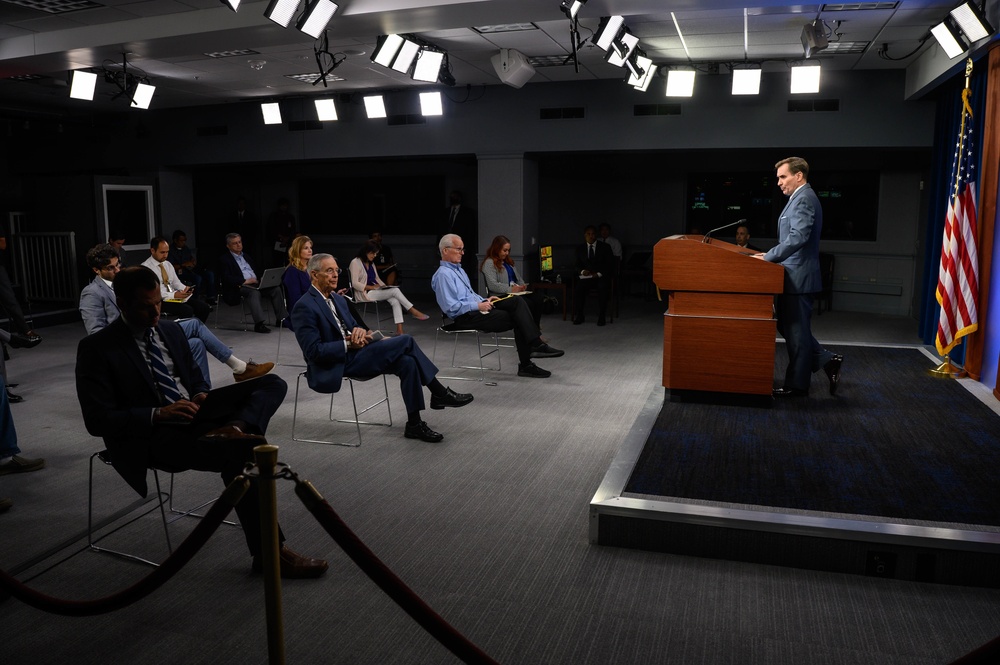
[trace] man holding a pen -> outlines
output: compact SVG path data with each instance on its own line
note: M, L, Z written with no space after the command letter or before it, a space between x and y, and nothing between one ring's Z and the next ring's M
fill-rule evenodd
M465 249L461 236L446 233L439 242L440 266L432 278L432 285L438 305L445 316L453 320L458 328L488 332L500 332L514 329L515 343L519 359L518 376L537 378L548 378L552 373L535 365L531 359L561 357L565 352L554 348L542 341L540 331L534 321L529 308L522 298L513 294L503 297L492 296L484 299L472 290L467 273L460 267Z

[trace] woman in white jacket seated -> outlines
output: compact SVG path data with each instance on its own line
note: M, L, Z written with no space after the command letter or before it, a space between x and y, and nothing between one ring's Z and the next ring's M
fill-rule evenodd
M361 248L356 256L351 262L349 267L355 302L359 303L379 301L387 301L391 306L397 335L403 334L403 311L407 312L417 320L426 320L430 318L415 308L398 287L386 285L379 276L375 267L374 260L379 252L379 245L372 241L367 241Z

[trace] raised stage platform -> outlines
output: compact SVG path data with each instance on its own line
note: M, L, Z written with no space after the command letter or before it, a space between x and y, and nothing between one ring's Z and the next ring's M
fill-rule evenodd
M977 514L993 514L992 524L969 524L904 517L805 509L668 495L669 491L655 494L626 491L664 405L664 389L654 389L590 503L590 542L597 544L758 563L936 583L1000 588L1000 514L993 512L1000 493L984 487L980 506L962 506ZM852 364L849 350L841 396L816 395L802 402L806 421L823 415L844 419L859 418L858 438L876 437L871 446L892 446L863 425L866 419L880 416L859 405L876 402L878 389L865 385L877 395L851 401L851 386L858 382L861 367ZM984 423L961 422L972 430L970 442L974 450L955 450L974 469L977 455L988 449L990 455L1000 454L1000 416L989 395L982 400L962 389L977 416L988 420ZM718 419L775 417L774 410L701 405ZM877 474L866 479L867 465L855 464L847 471L860 486L880 482ZM900 376L898 391L918 390L919 378ZM912 348L913 353L922 353L931 368L936 358L923 349ZM675 464L693 465L689 450ZM674 471L666 467L666 487L673 481ZM746 474L761 474L751 465L741 469ZM947 386L954 403L957 385ZM831 441L815 441L814 445L832 446ZM908 423L899 423L905 437ZM902 417L906 415L888 413L884 417ZM847 446L842 437L833 444ZM942 404L942 418L950 411ZM934 390L944 384L926 384ZM921 429L915 437L929 436ZM881 368L866 368L877 375ZM855 362L863 356L859 346ZM930 477L927 482L936 483L941 479ZM814 390L822 384L815 378ZM767 431L757 435L766 439ZM685 408L668 403L670 408Z

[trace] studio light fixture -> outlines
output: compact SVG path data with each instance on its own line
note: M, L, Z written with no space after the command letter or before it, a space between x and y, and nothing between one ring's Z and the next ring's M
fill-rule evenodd
M272 102L268 103L262 103L261 107L264 123L268 125L277 124L281 124L282 121L279 104L276 102Z
M407 38L403 38L403 41L396 56L393 60L390 68L396 71L404 74L408 72L417 56L421 46L416 42Z
M413 80L428 82L437 82L444 61L445 53L424 47L419 50L412 76Z
M234 12L238 11L239 6L241 0L220 0L222 4L230 8Z
M90 72L77 70L73 71L70 98L92 101L94 96L97 78L97 74Z
M602 17L597 31L592 41L595 45L603 50L607 51L620 32L624 27L624 18L621 16L608 16Z
M131 106L135 108L148 109L156 87L145 83L138 83L133 94L131 102Z
M762 70L758 67L755 68L751 68L733 69L732 73L733 77L731 95L759 95Z
M806 24L803 28L800 38L803 48L804 57L809 58L817 52L827 48L829 44L826 27L822 20L818 19Z
M307 0L306 7L302 14L296 22L296 28L305 34L312 36L314 39L318 39L324 31L338 8L338 4L329 0Z
M315 99L314 103L319 121L334 121L338 120L338 117L334 100L332 99Z
M379 95L363 97L367 115L369 119L383 118L387 117L383 96Z
M635 36L625 27L612 42L610 47L607 51L605 58L608 63L614 66L623 67L638 45L640 39Z
M131 107L136 108L148 109L155 90L145 72L129 64L126 51L122 56L122 60L120 64L110 60L105 60L100 73L106 83L113 84L117 90L111 97L111 102L123 97L128 100ZM96 89L96 84L99 74L77 70L73 72L70 97L89 101L93 100Z
M264 12L265 17L283 27L287 28L291 21L300 4L300 0L271 0Z
M969 41L974 43L991 35L994 30L986 18L982 9L973 2L968 1L951 10L950 14Z
M560 6L560 10L571 20L575 20L581 8L586 4L587 0L563 0Z
M650 58L640 55L636 55L635 60L637 71L631 71L627 83L639 91L645 92L655 76L657 69Z
M695 79L695 71L688 69L673 69L668 72L667 78L666 91L666 97L689 97L693 96L693 90Z
M400 35L394 34L378 36L376 46L370 58L373 62L388 68L392 63L404 41Z
M791 83L790 90L791 94L799 94L818 93L820 89L820 81L821 67L817 64L815 65L795 65L791 67Z
M953 59L961 55L967 50L969 46L963 39L958 28L950 21L946 19L932 28L931 32L948 58Z
M422 116L439 116L443 115L443 109L441 95L439 92L426 92L419 95Z

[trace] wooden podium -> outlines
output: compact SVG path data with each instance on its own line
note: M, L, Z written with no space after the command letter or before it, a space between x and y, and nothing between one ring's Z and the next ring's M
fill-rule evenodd
M653 279L658 288L668 294L668 310L664 317L663 364L663 387L675 391L699 391L771 396L773 382L776 323L773 312L773 297L783 291L783 269L780 265L753 258L752 252L713 238L706 244L701 235L676 235L661 240L655 245Z

